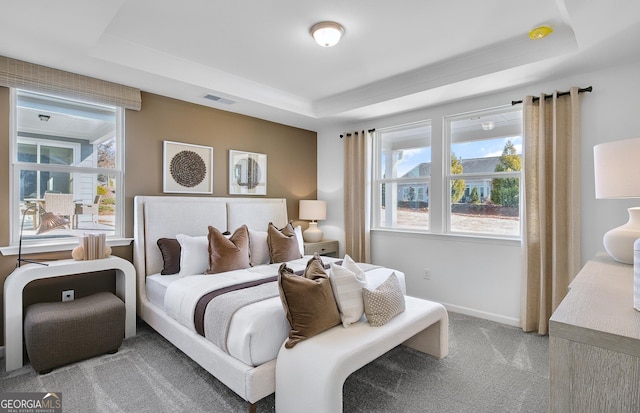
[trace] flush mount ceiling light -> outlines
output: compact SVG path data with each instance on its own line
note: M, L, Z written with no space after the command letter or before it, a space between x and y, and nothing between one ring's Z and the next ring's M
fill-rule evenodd
M541 25L530 30L529 33L529 37L534 40L538 40L543 38L547 36L553 32L553 28L551 26L547 25Z
M485 121L481 123L481 126L483 130L488 131L494 129L495 125L493 121Z
M337 44L344 32L344 28L340 24L333 22L325 21L316 24L311 27L310 32L313 37L320 46L325 47L331 47Z

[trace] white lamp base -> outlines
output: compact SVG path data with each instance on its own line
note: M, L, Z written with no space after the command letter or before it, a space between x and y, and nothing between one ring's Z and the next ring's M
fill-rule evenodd
M605 235L603 240L604 246L608 254L617 261L626 264L634 264L634 243L640 236L640 207L628 208L629 220L626 224L608 231Z
M635 241L634 246L634 308L640 312L640 239Z
M323 236L323 232L317 227L317 223L315 222L310 222L309 225L308 229L306 229L303 233L303 238L305 242L318 242L322 240Z

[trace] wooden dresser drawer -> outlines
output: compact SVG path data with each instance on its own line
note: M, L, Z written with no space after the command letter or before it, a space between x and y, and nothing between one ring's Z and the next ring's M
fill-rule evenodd
M338 240L322 240L324 241L308 243L305 241L304 246L305 255L312 255L316 252L321 255L336 257L338 256L339 244Z

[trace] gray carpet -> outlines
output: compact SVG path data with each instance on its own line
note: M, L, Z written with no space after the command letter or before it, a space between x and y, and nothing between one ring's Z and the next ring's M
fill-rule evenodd
M396 412L479 413L548 412L548 337L524 333L516 328L450 312L450 349L448 358L440 360L400 346L351 375L344 385L344 412ZM137 336L126 340L118 353L98 357L57 369L46 375L37 375L29 365L8 373L0 373L0 392L61 392L64 412L227 412L247 412L247 404L147 326L140 321ZM273 394L258 403L258 412L273 412L275 400Z

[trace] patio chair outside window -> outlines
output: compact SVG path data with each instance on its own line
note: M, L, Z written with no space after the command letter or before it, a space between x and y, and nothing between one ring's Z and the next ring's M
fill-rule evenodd
M75 204L73 200L73 194L68 194L50 193L46 192L44 196L44 208L47 212L51 212L61 217L66 217L71 227L75 216Z
M75 227L78 228L78 216L87 214L92 216L92 223L98 223L99 208L102 196L103 195L97 195L94 200L93 204L76 204L75 209Z

